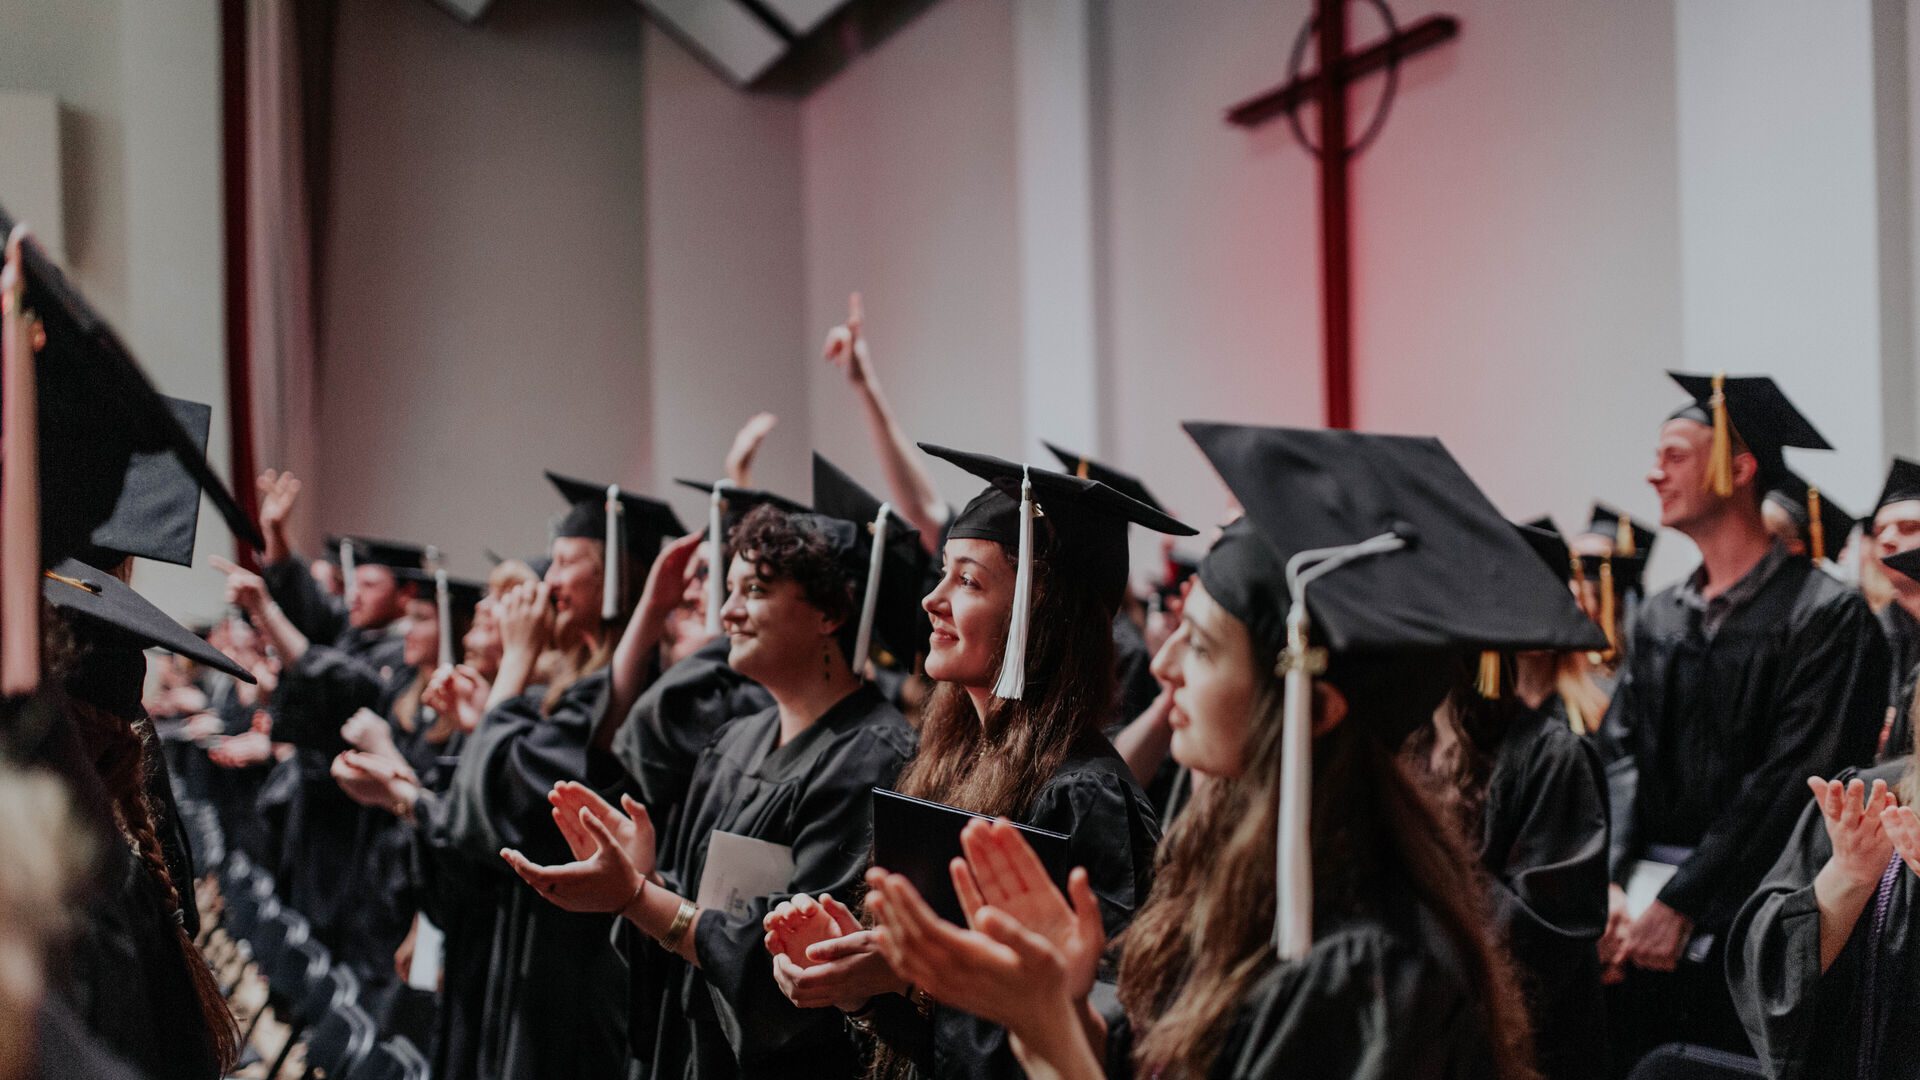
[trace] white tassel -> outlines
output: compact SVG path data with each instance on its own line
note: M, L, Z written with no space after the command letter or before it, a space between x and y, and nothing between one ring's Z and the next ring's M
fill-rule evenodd
M606 505L605 552L603 562L603 591L601 617L603 621L610 622L617 620L620 614L621 589L620 568L622 560L621 533L623 505L620 499L620 488L616 485L609 485L606 492Z
M1284 682L1281 779L1277 820L1277 896L1273 944L1283 961L1304 957L1312 943L1312 887L1309 812L1311 780L1311 721L1313 666L1308 659L1308 626L1304 606L1295 600L1288 619L1289 652L1300 658L1287 664Z
M727 598L726 579L728 569L725 560L726 540L722 529L725 481L715 481L711 492L708 519L709 541L709 558L706 619L706 631L708 635L718 635L721 630L721 611Z
M339 546L339 562L343 585L343 598L348 608L352 606L355 595L355 562L352 541L342 540Z
M1032 585L1032 527L1034 512L1030 475L1024 469L1021 493L1017 572L1010 622L1002 667L994 691L996 697L1017 701L1023 696L1026 679L1026 656L1031 615L1030 608Z
M871 646L873 626L883 573L885 549L891 512L890 504L882 503L872 524L872 548L853 654L848 659L856 674L864 674Z
M1312 680L1326 669L1326 651L1309 646L1310 619L1306 602L1306 589L1315 579L1355 559L1405 547L1403 538L1387 533L1354 545L1297 552L1288 562L1285 575L1291 600L1287 620L1288 645L1280 660L1284 672L1281 782L1277 810L1276 861L1276 905L1273 945L1282 961L1301 960L1311 948L1313 895L1310 819L1312 746Z
M435 569L435 582L439 637L438 666L443 669L452 667L454 662L453 628L450 615L450 588L447 573L442 569Z

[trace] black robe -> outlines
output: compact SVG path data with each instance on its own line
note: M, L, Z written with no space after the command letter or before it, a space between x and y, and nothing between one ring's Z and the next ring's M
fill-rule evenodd
M1108 940L1116 938L1148 895L1159 832L1157 814L1123 760L1104 737L1084 738L1038 794L1022 824L1069 835L1070 865L1084 867L1100 907ZM877 1035L913 1060L920 1075L938 1080L1012 1078L1023 1075L1008 1045L1005 1029L962 1012L935 1005L930 1023L918 1015L913 1006L894 994L876 1000L872 1024Z
M279 899L309 919L314 937L366 978L384 978L391 974L393 943L376 942L367 936L367 852L378 843L379 835L393 828L394 817L385 810L360 806L345 794L331 775L332 756L318 750L300 747L273 767L258 796ZM275 710L304 709L318 721L338 727L361 707L378 710L387 698L389 685L412 677L400 664L402 642L389 636L349 630L337 646L313 646L284 672L273 699Z
M914 735L899 712L870 683L848 695L792 741L779 746L779 715L775 707L735 721L702 753L693 772L683 814L661 848L659 868L665 885L685 898L697 895L713 832L724 831L790 847L793 872L784 891L754 899L743 916L705 909L694 932L698 969L626 927L634 981L633 1052L653 1080L711 1080L736 1077L851 1078L860 1073L860 1057L836 1009L796 1009L775 984L761 921L773 906L797 893L828 893L852 905L871 853L871 790L891 784L914 750Z
M1805 560L1786 559L1747 602L1735 607L1710 641L1700 631L1700 614L1682 602L1678 585L1656 594L1643 606L1625 671L1608 715L1623 731L1637 777L1630 800L1614 820L1612 880L1623 882L1651 844L1692 850L1660 894L1661 900L1693 921L1697 931L1721 936L1785 844L1805 798L1805 778L1871 762L1883 718L1890 672L1887 647L1863 598Z
M261 576L270 594L296 629L312 643L336 642L349 628L347 606L343 599L326 593L312 577L308 561L297 556L291 556L262 567Z
M1920 623L1898 603L1890 603L1876 614L1891 653L1888 699L1888 736L1880 752L1880 760L1904 760L1914 752L1914 737L1910 714L1914 699L1916 677L1920 675Z
M1608 817L1604 768L1591 742L1573 732L1556 698L1517 719L1498 748L1483 808L1480 858L1487 875L1495 928L1512 953L1525 989L1536 1035L1536 1057L1547 1080L1601 1076L1605 1066L1605 1025L1596 945L1608 916Z
M729 642L724 636L712 640L662 673L638 698L614 738L613 751L637 785L637 799L647 806L661 837L670 836L700 755L730 721L761 712L773 705L770 694L728 666Z
M427 909L448 936L440 1052L434 1075L441 1080L545 1080L550 1077L618 1077L626 1067L627 976L609 938L613 923L607 916L569 913L549 903L517 877L498 854L512 846L538 864L564 864L574 858L551 816L548 792L561 780L576 780L600 789L615 787L621 774L614 757L591 746L609 687L605 668L573 682L543 716L537 692L494 708L462 750L450 787L419 832L431 848L428 859L453 863L438 872L439 888L456 890ZM449 920L453 906L471 909Z
M1207 1075L1215 1080L1265 1080L1282 1077L1338 1077L1344 1080L1482 1080L1496 1075L1489 1021L1444 931L1404 886L1380 892L1378 910L1341 916L1316 913L1316 937L1307 955L1297 962L1275 964L1256 981L1236 1011ZM1124 1019L1109 1028L1108 1076L1123 1080L1136 1076L1131 1061L1133 1033Z
M1810 799L1792 839L1734 923L1728 949L1728 976L1742 1023L1769 1076L1781 1080L1854 1080L1858 1075L1920 1077L1920 1026L1911 1021L1911 994L1920 981L1920 880L1904 865L1894 868L1880 937L1873 936L1879 897L1869 901L1830 970L1820 973L1820 919L1812 882L1832 854L1822 813ZM1878 778L1896 785L1907 762L1889 762L1856 774L1869 786ZM1876 1053L1879 1068L1862 1072L1863 1046Z

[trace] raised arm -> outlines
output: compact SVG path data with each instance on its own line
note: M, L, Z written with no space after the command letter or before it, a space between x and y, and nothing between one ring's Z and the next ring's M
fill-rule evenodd
M677 539L663 548L651 568L641 598L617 646L611 665L611 690L606 714L596 731L595 742L602 749L610 749L615 732L646 687L646 677L651 659L657 655L666 631L668 620L686 589L689 569L704 537L697 533Z
M863 329L863 314L860 293L850 296L848 321L830 330L823 348L823 357L846 375L862 406L876 451L881 459L894 509L918 530L923 544L934 555L949 511L923 467L917 451L901 429L875 375Z

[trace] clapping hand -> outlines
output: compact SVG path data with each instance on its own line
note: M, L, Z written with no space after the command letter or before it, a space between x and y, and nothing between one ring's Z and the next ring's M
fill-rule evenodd
M557 784L549 795L553 818L576 861L550 867L535 864L515 849L502 849L501 856L524 881L555 905L572 912L622 913L638 898L655 864L654 831L646 809L630 798L623 797L624 815L583 785L570 781Z

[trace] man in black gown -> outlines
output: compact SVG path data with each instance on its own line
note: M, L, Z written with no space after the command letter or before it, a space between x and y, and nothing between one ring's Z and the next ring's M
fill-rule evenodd
M1881 567L1894 592L1893 601L1876 613L1892 654L1887 715L1879 752L1879 760L1905 759L1913 750L1912 710L1916 675L1920 673L1920 582L1885 563L1888 557L1920 548L1920 463L1895 457L1873 513L1866 522L1865 555Z
M1659 1043L1682 1040L1747 1053L1747 1041L1733 1012L1723 971L1723 942L1733 917L1777 858L1806 799L1805 779L1869 761L1885 705L1889 656L1866 603L1834 578L1771 542L1761 518L1761 496L1785 470L1782 447L1830 448L1769 379L1674 375L1696 401L1672 415L1661 430L1649 481L1661 500L1662 524L1685 533L1702 549L1703 563L1688 579L1649 598L1636 625L1628 665L1607 718L1631 756L1638 783L1616 809L1612 865L1612 915L1601 952L1623 979L1609 1005L1620 1069Z

